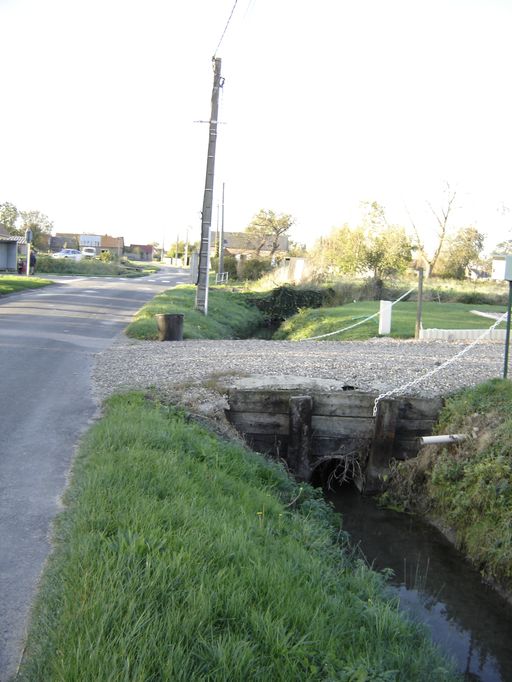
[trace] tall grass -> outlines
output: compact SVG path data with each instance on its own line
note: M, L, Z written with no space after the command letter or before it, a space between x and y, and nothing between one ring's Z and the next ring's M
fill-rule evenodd
M398 611L396 602L383 597L384 580L340 545L333 515L315 491L305 486L299 496L297 487L278 467L236 445L223 443L169 408L151 404L139 394L111 398L104 419L91 429L82 447L65 501L66 509L56 525L55 550L45 574L19 679L28 682L100 682L108 680L153 681L276 681L447 680L455 678L419 628L405 620Z
M210 339L245 338L251 335L263 322L263 317L257 309L246 302L241 294L228 291L223 287L211 287L209 291L208 316L195 309L195 287L191 285L180 285L158 295L142 308L127 329L127 335L134 338L152 340L158 337L155 315L161 313L175 314L184 313L183 335L185 339Z

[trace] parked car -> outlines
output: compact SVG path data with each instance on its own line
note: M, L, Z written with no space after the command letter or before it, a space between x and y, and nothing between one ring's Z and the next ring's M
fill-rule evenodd
M81 260L84 256L79 250L75 249L62 249L62 250L51 255L54 258L63 258L72 259L77 261Z
M95 258L97 254L96 255L96 251L95 247L83 247L81 250L82 255L86 258Z

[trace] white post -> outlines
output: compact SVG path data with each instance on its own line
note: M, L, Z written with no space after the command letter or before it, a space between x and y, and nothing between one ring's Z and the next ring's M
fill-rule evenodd
M379 327L378 331L379 335L385 335L390 334L391 330L392 304L390 301L381 300L380 303Z

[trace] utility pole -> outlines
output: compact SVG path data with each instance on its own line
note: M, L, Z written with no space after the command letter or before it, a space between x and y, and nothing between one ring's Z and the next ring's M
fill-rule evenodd
M206 315L208 310L208 285L210 237L212 214L214 179L215 153L216 149L219 102L219 93L223 83L221 76L221 58L213 58L214 72L211 107L211 114L209 124L209 138L205 186L203 200L201 234L198 276L195 305L196 309Z
M222 188L222 201L221 222L221 226L219 244L219 265L218 270L219 274L224 272L224 208L225 204L224 200L225 192L225 184L223 181Z

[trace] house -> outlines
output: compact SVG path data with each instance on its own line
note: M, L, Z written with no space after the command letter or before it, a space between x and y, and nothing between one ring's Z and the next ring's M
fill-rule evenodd
M231 255L243 260L253 258L258 256L264 258L270 257L273 245L273 239L270 237L266 239L258 254L259 240L253 236L243 232L224 232L224 251L225 255ZM278 240L278 247L272 256L277 260L287 257L289 252L289 241L287 235L281 235ZM216 234L212 232L210 244L213 249L216 242Z
M10 235L2 223L0 223L0 271L17 271L18 251L18 244L25 244L25 238L12 235Z
M119 258L123 255L124 249L124 237L112 237L108 235L102 235L100 242L100 248L101 252L110 252L114 258Z
M68 233L60 232L50 238L50 251L57 252L64 248L71 248L80 249L84 247L94 247L98 255L102 252L110 252L114 258L119 258L123 255L124 247L124 237L112 237L108 235L99 235L88 233Z
M132 260L148 261L151 262L154 256L154 249L153 245L147 245L131 244L126 248L125 255L128 258Z

